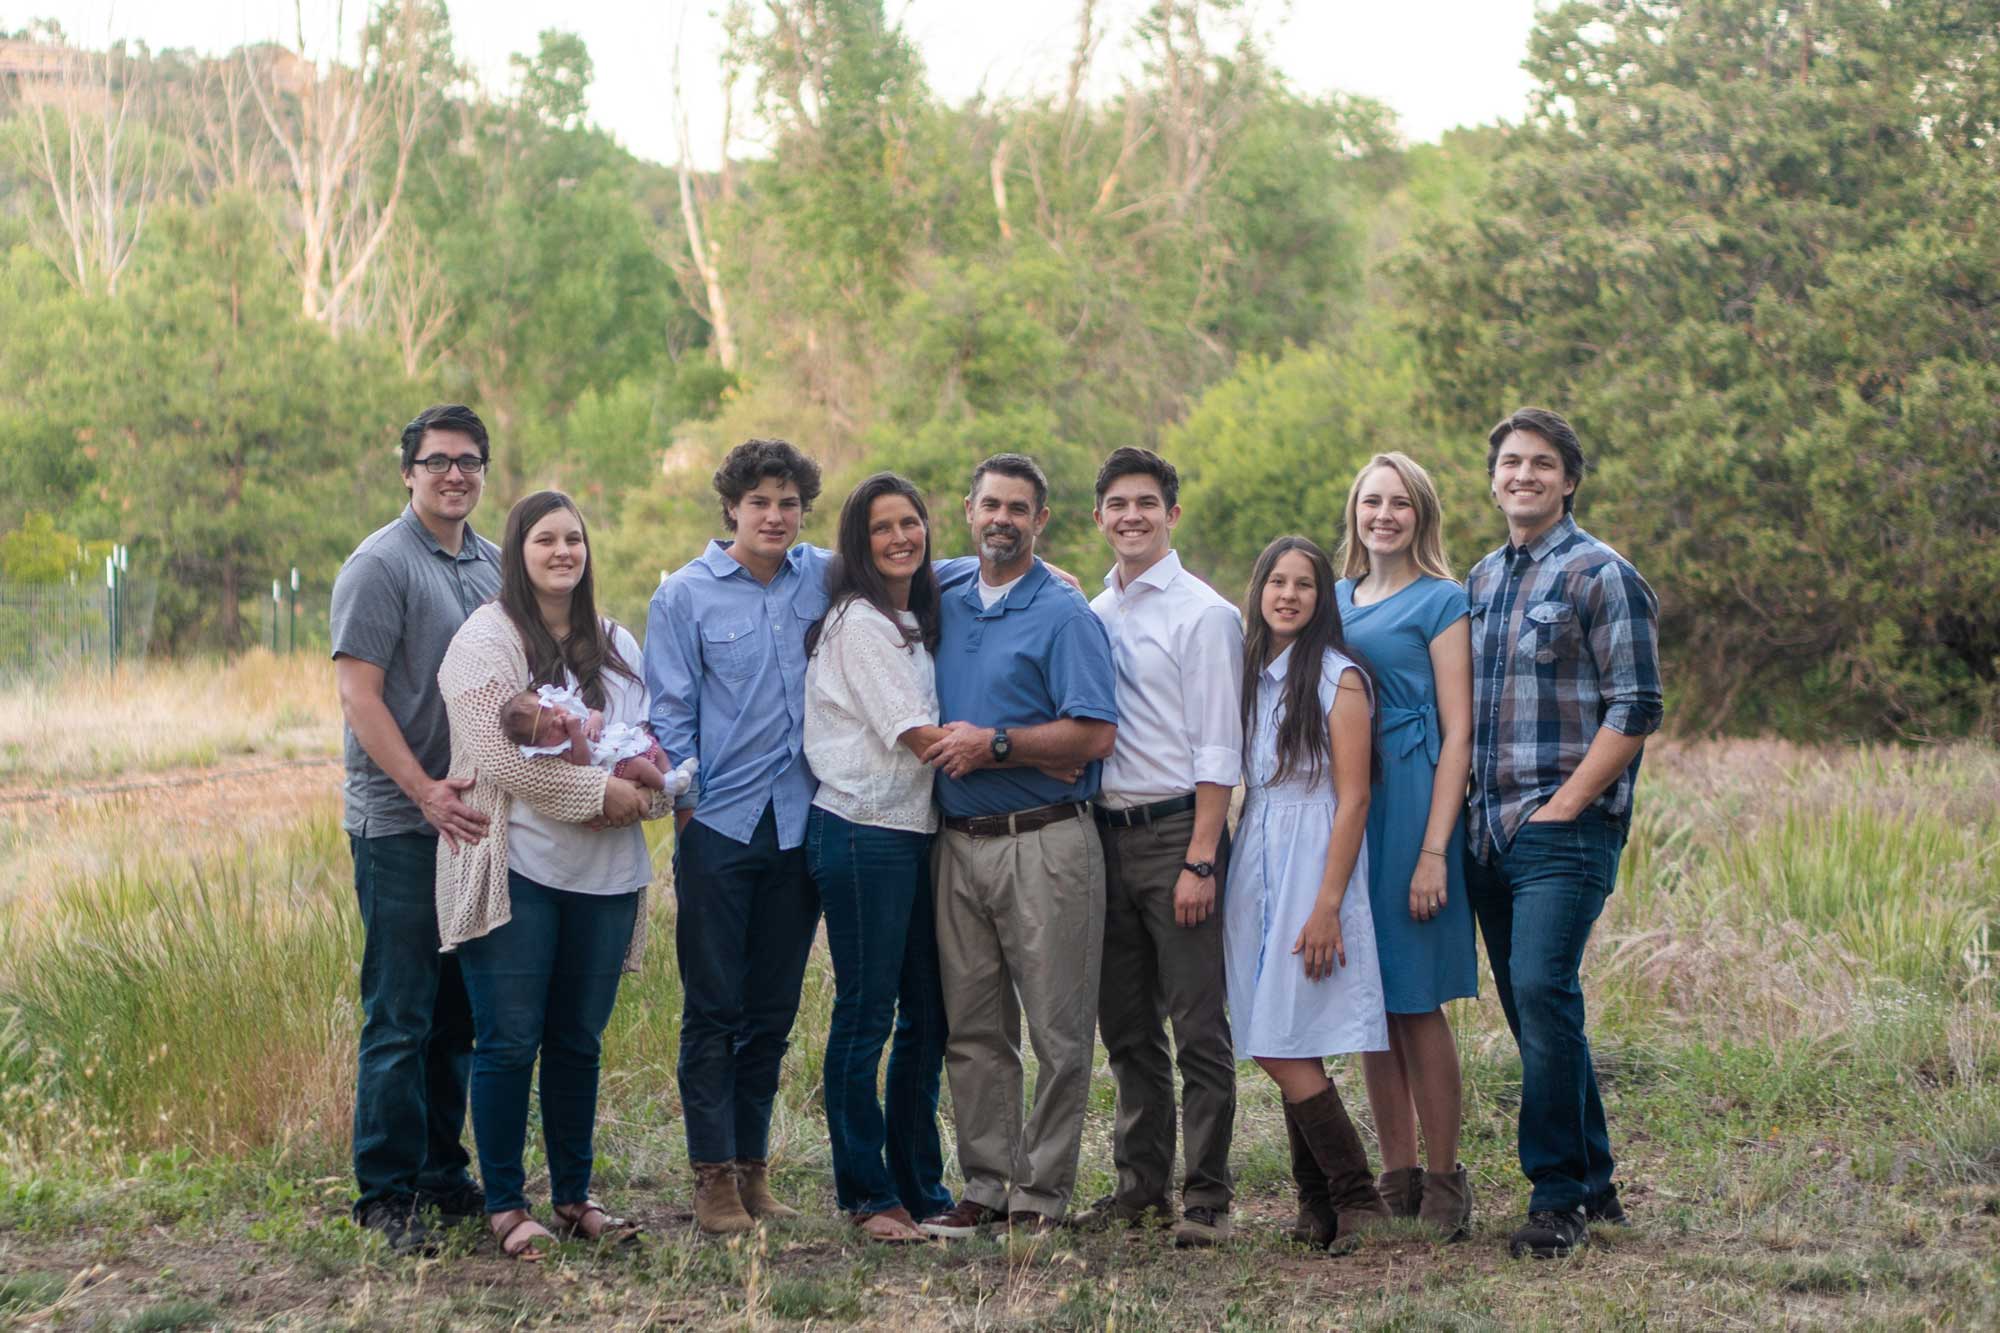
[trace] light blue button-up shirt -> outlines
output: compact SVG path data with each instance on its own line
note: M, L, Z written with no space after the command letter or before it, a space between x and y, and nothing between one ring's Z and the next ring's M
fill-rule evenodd
M780 849L803 844L807 813L817 785L803 753L805 631L825 613L827 550L804 544L793 546L769 585L762 584L716 540L701 555L677 571L653 594L648 613L643 675L653 703L650 720L657 739L673 764L694 753L700 761L694 819L736 842L748 844L768 804L774 811Z

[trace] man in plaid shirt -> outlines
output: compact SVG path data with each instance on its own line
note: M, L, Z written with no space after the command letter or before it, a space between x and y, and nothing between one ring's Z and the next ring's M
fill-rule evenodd
M1467 578L1473 648L1475 725L1465 885L1487 946L1498 994L1524 1063L1517 1147L1532 1188L1528 1221L1509 1238L1514 1255L1561 1256L1588 1242L1588 1221L1622 1222L1605 1119L1590 1056L1579 970L1589 933L1616 881L1644 739L1662 723L1656 597L1628 560L1578 527L1571 512L1586 461L1572 427L1551 410L1522 407L1489 434L1488 467L1492 493L1508 524L1508 543L1479 561Z

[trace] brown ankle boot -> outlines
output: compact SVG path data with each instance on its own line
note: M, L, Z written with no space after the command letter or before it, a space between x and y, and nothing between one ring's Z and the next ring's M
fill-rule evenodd
M1293 1173L1298 1193L1298 1210L1295 1224L1287 1234L1294 1242L1324 1249L1334 1241L1337 1221L1328 1198L1326 1177L1305 1140L1292 1105L1288 1103L1284 1107Z
M1344 1107L1336 1086L1330 1082L1324 1092L1288 1108L1294 1112L1303 1138L1327 1179L1328 1198L1336 1218L1335 1246L1340 1249L1390 1218L1389 1210L1375 1186L1364 1147Z
M1448 1242L1463 1240L1470 1234L1472 1201L1467 1170L1460 1162L1452 1173L1444 1174L1433 1173L1426 1176L1419 1216L1424 1225Z
M738 1190L736 1174L731 1163L693 1163L696 1178L695 1213L699 1229L711 1234L734 1234L754 1230L755 1222L744 1206Z
M1394 1218L1414 1218L1419 1216L1420 1206L1427 1180L1424 1169L1418 1166L1393 1170L1382 1173L1377 1179L1377 1189Z
M765 1221L792 1219L799 1216L797 1211L778 1201L769 1191L767 1162L756 1159L738 1158L733 1165L742 1205L753 1218Z

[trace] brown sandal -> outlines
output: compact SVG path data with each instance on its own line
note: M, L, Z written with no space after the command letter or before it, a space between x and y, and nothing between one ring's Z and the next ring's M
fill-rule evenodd
M515 1209L487 1216L488 1225L506 1257L523 1262L538 1262L545 1258L545 1250L536 1242L556 1239L524 1209Z
M899 1244L922 1243L928 1239L918 1228L905 1207L899 1206L875 1212L862 1212L851 1215L851 1221L869 1241L884 1244ZM880 1221L902 1228L905 1234L873 1229L870 1224Z
M557 1233L566 1239L581 1239L613 1246L633 1242L642 1232L642 1228L629 1220L613 1216L593 1199L579 1204L557 1206L553 1209Z

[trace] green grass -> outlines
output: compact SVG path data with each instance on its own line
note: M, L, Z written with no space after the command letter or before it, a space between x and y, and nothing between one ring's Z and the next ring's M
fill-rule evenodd
M694 1234L673 1074L680 1012L669 905L656 897L647 967L627 980L607 1040L597 1193L650 1226L644 1244L612 1255L569 1244L536 1271L502 1263L470 1228L437 1261L398 1261L345 1220L358 935L345 841L324 814L303 817L280 842L219 863L170 847L146 849L111 873L62 883L31 912L0 909L0 1272L0 1318L57 1305L82 1326L156 1328L276 1322L351 1327L551 1326L594 1323L796 1326L1443 1329L1769 1325L1976 1326L2000 1323L2000 812L2000 752L1972 746L1920 754L1717 744L1649 755L1639 822L1585 967L1594 1046L1637 1226L1554 1268L1507 1262L1500 1243L1526 1195L1512 1156L1520 1065L1491 996L1453 1008L1465 1074L1464 1158L1472 1168L1480 1231L1470 1244L1439 1249L1397 1230L1341 1261L1304 1255L1275 1238L1290 1208L1287 1152L1276 1093L1246 1065L1237 1126L1238 1240L1218 1254L1190 1256L1123 1234L871 1251L833 1213L818 1066L833 991L823 952L811 967L774 1127L776 1185L809 1216L754 1239L725 1245ZM1078 1198L1109 1188L1113 1095L1101 1059L1085 1131ZM1367 1117L1358 1068L1340 1076L1358 1119Z

